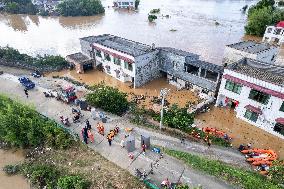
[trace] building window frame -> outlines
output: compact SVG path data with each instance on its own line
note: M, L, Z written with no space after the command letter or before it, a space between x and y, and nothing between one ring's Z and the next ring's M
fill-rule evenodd
M283 101L281 106L279 110L279 111L284 112L284 101Z
M226 80L225 87L225 89L234 93L239 94L241 93L242 89L243 86L237 83L233 82L229 80Z
M110 61L111 61L111 59L110 54L106 53L104 53L105 60Z
M100 50L96 50L96 56L102 58L102 54Z
M121 59L114 57L113 60L114 64L118 65L119 67L121 64Z
M134 64L126 61L124 61L125 65L125 69L130 70L128 71L133 71L133 65L131 64Z
M267 105L270 99L271 95L264 93L264 92L253 89L252 88L249 95L249 99L253 100L262 104Z
M278 123L276 123L273 129L274 131L279 133L283 135L284 135L284 124Z
M244 115L245 118L253 122L257 122L259 116L260 115L252 111L247 109Z

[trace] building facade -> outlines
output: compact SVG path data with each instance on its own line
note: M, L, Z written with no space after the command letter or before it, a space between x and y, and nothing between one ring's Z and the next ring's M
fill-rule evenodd
M219 92L216 103L216 106L227 107L234 109L237 117L272 134L284 139L284 68L258 61L246 58L229 65L225 68L221 83Z
M268 63L273 63L275 60L275 56L276 58L279 49L276 46L265 43L259 43L252 41L243 41L241 42L240 42L228 45L225 48L223 62L228 64L236 62L244 58L248 58L256 60L259 60Z
M82 55L83 54L94 60L93 67L100 67L108 74L123 82L128 82L132 83L134 88L139 87L154 79L164 76L166 77L170 84L174 85L178 88L181 89L185 88L200 93L204 93L210 96L214 96L216 94L223 71L223 67L211 63L205 62L200 60L198 55L169 47L160 47L156 48L154 44L151 46L112 35L104 34L104 35L84 37L80 39Z
M135 0L115 0L113 1L114 7L118 8L122 8L135 9Z
M284 40L284 22L282 21L275 26L269 26L267 27L262 40L263 42L272 43L280 45L283 44Z

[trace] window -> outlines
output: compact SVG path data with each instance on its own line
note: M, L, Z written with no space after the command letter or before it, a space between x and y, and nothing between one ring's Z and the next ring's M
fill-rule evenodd
M114 57L114 64L119 65L121 65L121 60L118 58Z
M217 81L218 75L218 73L217 72L213 72L208 70L207 69L206 76L205 78L212 81Z
M191 65L187 65L187 72L193 74L194 75L198 75L199 73L199 67L198 67Z
M101 52L102 51L97 50L96 52L96 56L101 57L102 57Z
M270 98L270 95L263 93L263 92L252 89L250 92L249 97L249 98L258 102L266 105L266 103L267 105Z
M110 55L108 53L104 53L105 57L105 58L107 61L111 61Z
M246 110L244 117L250 120L251 121L256 122L258 118L258 114L249 110Z
M130 5L133 5L133 2L130 2Z
M272 29L273 28L268 28L267 33L271 33Z
M131 71L133 70L133 66L132 63L126 62L125 60L125 69L127 69Z
M173 76L172 75L171 81L177 82L177 77Z
M242 86L231 81L227 80L226 82L225 89L226 89L232 92L239 94L241 93Z
M201 69L200 77L205 77L206 71L205 69Z
M284 112L284 101L281 106L279 111L280 111Z
M284 135L284 125L280 123L276 123L274 127L274 131L278 132L283 135Z

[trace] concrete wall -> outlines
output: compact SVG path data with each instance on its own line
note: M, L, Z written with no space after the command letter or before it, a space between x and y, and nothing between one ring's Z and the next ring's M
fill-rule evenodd
M90 56L90 52L92 51L91 45L92 44L84 40L82 40L80 38L81 51L83 54L91 58L94 58Z
M241 119L268 132L281 138L284 139L284 136L273 130L276 123L274 120L281 117L284 118L284 112L279 111L280 108L284 100L274 96L271 96L267 105L262 104L258 102L248 98L251 90L252 89L246 86L243 86L240 94L229 91L225 89L226 79L223 78L221 82L219 93L217 98L216 105L219 105L221 101L223 105L226 105L225 102L226 97L235 100L239 101L239 105L235 109L237 114L236 116ZM258 79L234 72L226 69L224 73L240 79L247 81L266 88L274 90L279 92L284 93L284 87L279 86L269 83L262 81ZM262 111L262 115L259 115L257 122L253 122L244 117L246 110L245 105L251 105L260 108Z
M149 53L136 57L135 58L135 72L134 87L138 87L141 86L154 79L161 77L159 65L158 50L157 49L156 51Z

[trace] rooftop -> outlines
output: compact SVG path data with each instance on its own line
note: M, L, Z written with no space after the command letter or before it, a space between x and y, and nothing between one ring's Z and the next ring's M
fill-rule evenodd
M195 54L185 51L182 50L169 47L160 47L157 49L172 53L182 56L186 56L184 57L188 56L193 57L197 59L199 58L199 55Z
M272 45L265 43L259 43L252 41L243 41L241 42L240 42L228 45L226 46L242 51L247 52L253 54L257 54L264 51L273 49L277 48Z
M68 58L79 63L80 64L82 64L91 59L89 57L85 55L80 52L79 53L71 54L66 56L66 58Z
M277 66L275 65L269 64L255 60L246 58L245 58L237 62L232 64L226 67L229 69L245 75L246 75L271 83L279 85L284 86L284 67Z
M81 40L84 40L90 43L97 43L101 45L118 51L134 56L139 56L147 53L153 51L152 47L141 43L126 39L116 36L108 34L102 34L104 35L92 36L81 38Z
M188 64L203 68L204 69L219 73L220 71L222 74L223 70L223 66L218 65L211 63L200 60L199 59L191 61L193 60L189 57L186 57L185 59L185 63Z

